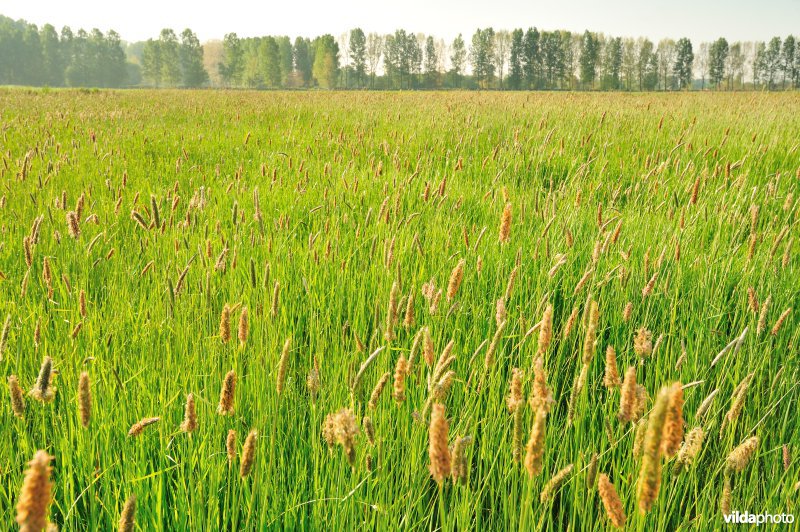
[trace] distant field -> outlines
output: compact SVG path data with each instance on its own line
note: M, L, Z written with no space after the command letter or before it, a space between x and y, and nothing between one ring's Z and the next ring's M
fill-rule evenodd
M635 530L704 530L723 526L723 511L796 513L800 462L798 369L800 101L795 94L409 93L141 91L105 92L0 90L0 300L2 399L0 403L0 514L11 530L28 462L40 448L53 457L50 520L64 530L116 529L126 500L135 495L138 530L393 529L605 530L613 520Z

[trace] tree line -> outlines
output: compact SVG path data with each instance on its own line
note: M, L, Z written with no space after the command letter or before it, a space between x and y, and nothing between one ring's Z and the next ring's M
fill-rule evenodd
M729 42L724 38L694 46L690 38L664 39L656 43L646 38L621 38L594 32L543 31L534 27L510 31L479 28L467 40L460 34L451 42L402 30L386 35L365 32L358 27L337 37L328 34L312 38L276 36L241 38L230 32L222 41L201 42L189 28L178 34L172 29L163 29L157 39L125 44L116 32L56 30L48 24L41 27L0 16L0 84L118 87L129 86L182 87L396 89L597 90L637 91L705 89L726 90L780 90L800 88L800 47L793 36L775 37L767 42Z

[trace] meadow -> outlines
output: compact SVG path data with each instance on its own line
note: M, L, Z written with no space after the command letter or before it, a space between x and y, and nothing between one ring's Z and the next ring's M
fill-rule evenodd
M0 516L8 529L37 530L46 520L64 530L264 530L268 529L579 530L704 530L723 527L723 512L796 512L800 448L798 429L798 184L800 180L800 101L796 94L421 93L182 91L91 91L0 89L0 316L3 326L0 342Z

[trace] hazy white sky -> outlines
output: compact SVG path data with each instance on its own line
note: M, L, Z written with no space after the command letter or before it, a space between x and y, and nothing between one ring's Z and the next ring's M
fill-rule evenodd
M132 41L155 37L163 27L171 27L178 32L187 27L193 29L202 41L220 37L229 32L237 32L241 37L264 35L314 36L325 33L336 35L358 26L368 32L390 33L399 28L433 35L450 40L459 33L470 35L478 27L492 26L496 29L535 26L545 30L565 29L578 32L588 29L618 36L646 36L652 39L687 36L696 42L724 36L730 40L767 40L774 35L800 34L800 0L418 0L386 1L370 0L302 0L249 2L244 0L202 1L137 0L0 0L0 14L16 19L22 18L39 25L49 22L57 27L115 29L125 40Z

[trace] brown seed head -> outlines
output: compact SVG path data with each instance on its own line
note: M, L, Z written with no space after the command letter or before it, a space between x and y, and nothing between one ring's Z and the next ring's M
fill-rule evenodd
M677 382L669 387L669 401L662 439L662 453L668 458L672 457L679 449L684 436L683 402L683 390L680 382Z
M543 314L540 324L536 357L544 357L548 349L552 339L553 315L553 308L552 304L548 304Z
M42 363L34 388L29 393L30 396L39 401L44 402L48 402L52 401L55 395L55 388L51 385L52 371L52 360L49 356L45 356Z
M534 419L526 449L526 454L524 464L529 476L532 477L539 475L542 471L543 463L544 447L546 431L546 421L547 413L544 408L538 408L535 412Z
M234 401L236 382L236 375L235 370L230 370L225 376L221 390L219 404L216 412L221 415L233 415L234 411Z
M50 476L52 469L49 465L51 458L44 450L40 450L35 453L33 458L29 463L29 467L26 471L17 505L16 521L20 526L20 532L40 532L48 526L48 508L50 504L52 487Z
M598 492L609 519L613 526L620 528L624 528L626 519L623 506L618 494L614 486L610 481L606 474L600 474L598 477Z
M90 379L88 373L84 371L81 374L79 379L78 394L78 398L79 412L81 423L84 428L88 428L90 422L91 412L91 402Z
M254 462L257 437L258 434L256 430L251 430L246 439L243 447L240 468L240 476L243 478L247 477L250 473Z
M231 335L230 324L230 306L227 304L225 304L222 310L220 318L219 330L219 334L220 338L223 343L227 343L230 339Z
M193 393L189 393L186 400L184 421L182 423L180 428L184 432L191 433L197 429L197 420L195 402Z
M658 495L661 483L662 453L664 427L670 402L670 389L665 387L660 390L647 424L647 428L644 439L642 461L637 489L638 499L638 505L641 512L645 513L651 509Z
M447 291L447 300L452 302L462 282L464 274L464 267L466 263L464 259L461 259L452 271L449 279Z
M733 450L728 456L726 460L726 467L728 471L737 473L743 471L757 449L760 441L758 436L752 436Z
M405 401L405 378L409 371L408 362L404 355L401 355L395 367L393 389L393 398L399 403Z
M15 375L10 375L8 378L9 389L12 411L17 418L23 418L24 416L25 404L22 390Z
M230 466L235 459L236 455L236 431L231 428L228 432L226 439L226 452L228 460Z
M158 422L161 419L158 417L147 417L149 418L144 418L138 422L132 425L128 433L128 437L137 437L142 433L145 428Z
M622 384L619 376L616 358L616 354L613 346L609 345L606 350L605 363L604 385L608 388L618 387Z
M430 470L431 475L436 482L441 486L446 478L451 475L451 458L448 446L448 437L449 425L446 418L444 405L437 403L432 406L431 420L429 427L429 448Z
M243 307L239 318L238 327L238 338L241 345L245 344L247 340L249 332L249 324L248 311L247 307Z
M501 243L505 243L509 242L512 219L512 206L510 202L506 202L502 215L499 232L499 240Z
M634 352L641 358L645 358L651 355L653 350L652 337L652 333L648 330L644 328L637 329L637 332L634 341Z
M135 528L136 499L135 495L131 495L126 501L123 507L120 518L119 527L119 532L134 532Z
M574 466L573 464L569 464L550 479L543 489L540 495L540 501L543 503L548 502L566 481L572 473Z
M618 415L618 419L623 422L633 421L637 403L636 390L637 385L636 380L636 370L634 366L630 366L626 369L624 380L622 384L620 400L620 410Z

